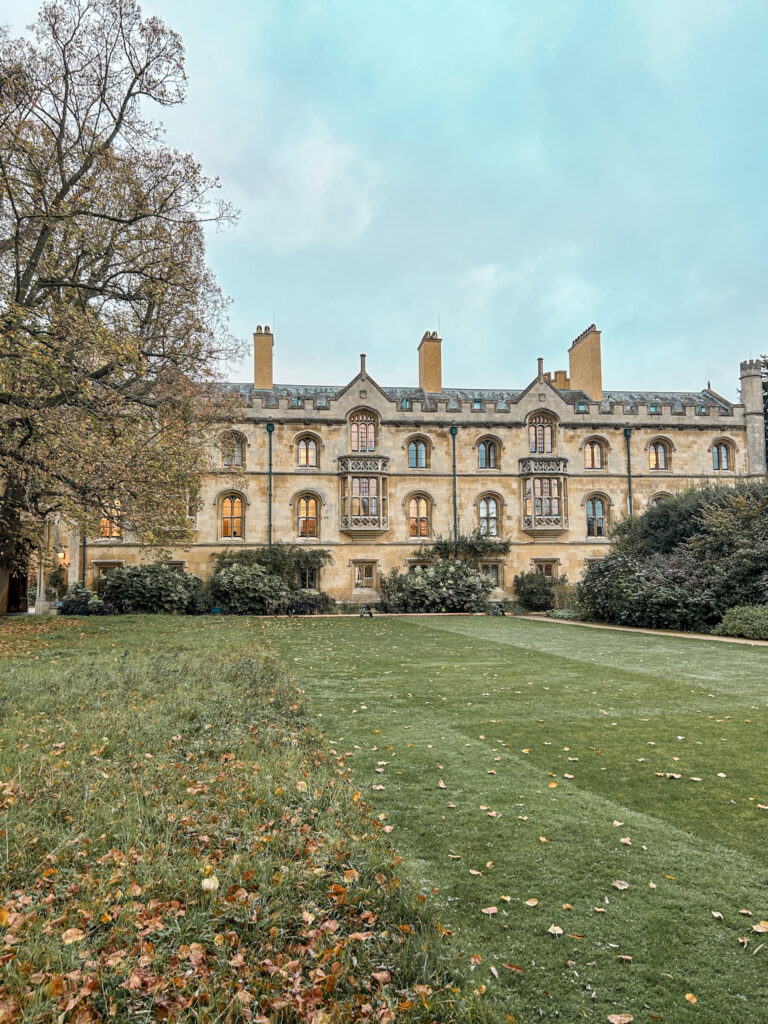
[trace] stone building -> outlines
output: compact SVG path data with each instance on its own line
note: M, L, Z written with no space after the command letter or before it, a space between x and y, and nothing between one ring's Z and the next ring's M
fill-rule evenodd
M369 375L364 354L357 374L343 387L273 384L273 336L268 326L254 333L254 382L228 385L242 398L242 417L211 441L211 469L203 484L192 545L173 553L176 563L205 579L220 551L281 541L323 547L333 555L333 564L306 573L300 584L325 591L338 600L376 601L380 573L415 564L418 545L432 538L477 530L512 541L510 553L482 566L497 588L491 596L511 593L513 575L527 569L577 580L587 564L608 551L611 523L676 491L706 482L762 477L766 471L760 367L758 360L741 363L741 404L733 404L712 390L640 392L603 390L600 333L592 324L569 347L569 371L545 372L540 358L536 377L523 390L443 388L440 337L426 332L418 347L418 386L382 387ZM148 552L105 520L100 537L88 539L84 553L88 581L112 566L147 560ZM67 553L71 579L80 578L82 548L74 542Z

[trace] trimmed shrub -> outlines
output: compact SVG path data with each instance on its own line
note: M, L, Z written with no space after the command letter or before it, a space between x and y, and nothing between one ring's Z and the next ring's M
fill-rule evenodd
M321 592L315 593L299 590L289 594L286 600L279 609L282 614L295 615L329 614L336 611L336 603L329 595Z
M559 586L568 581L565 577L559 580L547 576L542 573L531 571L514 576L514 590L517 599L524 608L530 611L546 611L555 607L556 592Z
M106 573L101 582L100 594L105 602L112 605L121 613L198 613L202 610L201 581L195 576L163 564L116 567Z
M427 568L417 567L403 574L388 573L387 588L387 608L393 612L484 612L487 607L488 595L492 588L490 579L463 561L452 559L438 561L435 565Z
M725 636L742 637L754 640L768 640L768 605L742 605L729 609L724 616L720 624L713 629L714 635Z
M60 614L73 616L80 615L101 615L116 614L116 608L104 602L102 598L80 582L74 582L69 587L59 607Z
M271 574L259 564L246 565L235 564L214 574L209 580L207 590L208 602L211 607L218 607L226 614L253 615L273 614L285 606L291 592L280 578Z
M557 620L572 621L585 621L585 617L582 612L575 608L556 608L550 610L545 613L546 618Z

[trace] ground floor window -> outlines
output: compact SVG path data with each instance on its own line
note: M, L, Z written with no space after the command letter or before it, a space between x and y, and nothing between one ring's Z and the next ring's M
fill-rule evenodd
M556 578L558 574L558 560L538 560L534 562L534 571L550 578Z
M317 589L317 569L313 567L299 569L299 589Z
M494 588L499 587L500 576L499 565L495 563L486 563L481 565L481 570L484 576L489 578Z
M375 578L375 562L359 562L354 565L355 581L355 588L369 589L373 589Z

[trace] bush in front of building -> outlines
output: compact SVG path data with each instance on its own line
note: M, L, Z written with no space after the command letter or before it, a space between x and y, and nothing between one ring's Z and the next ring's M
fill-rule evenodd
M198 578L179 569L163 564L140 565L116 567L108 571L101 580L99 592L104 602L113 606L121 613L166 614L199 613L202 609L202 583Z
M330 595L320 592L315 593L303 590L290 592L287 599L274 610L282 614L293 615L330 614L337 612L336 603Z
M735 637L742 637L753 640L768 640L768 605L763 604L759 605L742 605L729 609L725 614L721 622L712 631L715 635Z
M59 606L59 614L75 616L102 615L114 614L116 610L113 606L106 604L100 596L80 582L73 582L69 587Z
M286 606L291 592L281 578L270 573L262 566L258 564L247 565L236 563L217 572L209 579L207 587L207 599L209 607L220 609L224 614L247 615L260 615L277 613Z
M395 570L387 576L385 596L387 610L394 612L485 612L492 585L491 580L469 564L457 559L445 559L429 567L415 567L406 573L400 573Z
M522 607L528 611L547 611L555 607L557 587L563 583L568 583L564 576L562 581L535 571L530 571L514 576L514 590L516 598Z

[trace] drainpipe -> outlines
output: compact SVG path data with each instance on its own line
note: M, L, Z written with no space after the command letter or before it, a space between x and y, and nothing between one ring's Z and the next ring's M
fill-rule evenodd
M86 558L87 542L85 529L83 530L81 539L82 543L81 560L81 582L85 587L86 579Z
M632 433L632 427L628 424L624 430L624 434L626 442L627 470L628 494L628 509L629 515L633 515L632 475L631 470L631 454L630 441Z
M272 513L273 491L273 471L272 436L275 428L274 424L270 419L266 426L268 437L268 548L271 549L272 545Z
M456 557L457 551L458 525L457 502L457 484L456 461L456 443L457 427L454 422L450 428L450 433L452 440L452 472L453 494L453 529L454 551L454 557Z

